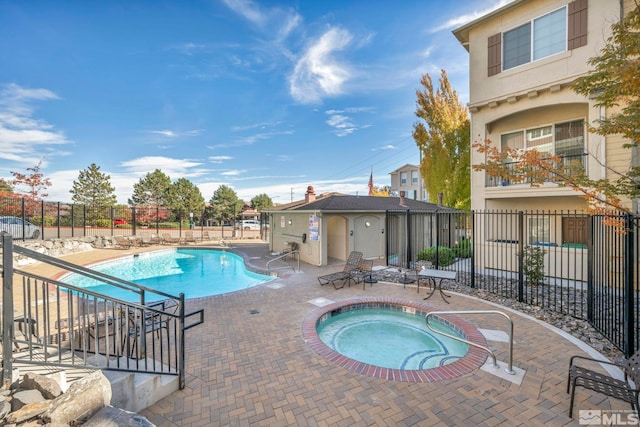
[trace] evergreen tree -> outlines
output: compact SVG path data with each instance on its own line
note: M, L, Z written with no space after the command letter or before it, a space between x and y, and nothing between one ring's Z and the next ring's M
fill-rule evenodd
M163 173L160 169L156 169L154 172L148 173L145 177L140 179L139 182L134 184L132 197L129 200L129 204L134 206L155 207L161 207L166 205L166 201L171 184L170 177Z
M424 91L416 90L417 98L416 116L425 122L414 123L413 137L422 154L421 167L421 172L429 197L429 201L433 203L437 202L438 193L443 193L443 204L450 207L467 210L470 206L470 123L466 107L459 102L457 94L451 87L445 71L442 69L438 90L434 89L431 77L426 73L422 78L420 83L424 86Z
M194 213L194 220L199 220L204 209L205 205L205 201L198 187L186 178L180 178L171 185L167 194L167 201L172 209L174 214L181 220L188 217L190 213Z
M214 194L210 201L211 208L213 217L221 223L230 220L235 220L234 214L237 216L241 211L244 205L243 201L239 199L235 191L231 188L225 185L221 185L214 193Z
M252 208L259 212L263 210L275 206L272 200L267 194L263 193L256 196L252 198L250 203Z
M79 172L78 179L73 181L73 186L71 190L73 202L90 206L114 206L116 202L115 188L111 184L109 175L100 172L100 167L93 162L88 168Z

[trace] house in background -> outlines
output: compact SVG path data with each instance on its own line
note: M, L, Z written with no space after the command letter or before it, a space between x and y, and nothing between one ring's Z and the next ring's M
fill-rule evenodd
M621 12L636 7L632 0L516 0L453 31L458 40L469 53L469 110L471 114L471 141L488 139L497 147L508 147L525 150L532 149L561 156L564 164L581 164L591 179L611 178L614 170L626 171L631 166L632 150L623 147L626 141L618 136L601 136L589 133L586 126L609 112L594 106L594 100L575 93L571 88L574 81L590 71L588 59L599 54L611 32L611 25L619 21ZM471 209L477 210L582 210L587 206L577 192L550 182L538 187L531 187L525 178L515 183L485 175L484 171L471 171ZM585 244L587 222L574 216L549 217L544 220L533 219L527 224L529 235L540 241ZM485 156L474 151L471 157L472 164L482 164ZM493 237L508 240L514 238L504 233ZM488 228L487 233L496 233Z
M391 172L390 171L391 181L391 192L399 195L401 191L405 191L405 198L410 199L424 201L428 199L420 171L420 165L406 164L405 165Z
M267 238L270 244L270 250L277 252L283 251L292 242L297 244L301 261L317 266L326 265L335 262L344 262L351 251L361 251L366 259L384 259L386 255L386 236L390 233L406 235L406 229L399 223L391 226L398 229L386 230L387 211L399 210L408 211L431 211L446 212L455 210L438 205L400 197L387 197L355 196L336 193L326 193L316 196L314 188L309 186L304 200L297 201L264 210L270 225ZM422 229L431 229L434 225L425 222ZM422 244L424 248L432 246L433 242L429 241Z

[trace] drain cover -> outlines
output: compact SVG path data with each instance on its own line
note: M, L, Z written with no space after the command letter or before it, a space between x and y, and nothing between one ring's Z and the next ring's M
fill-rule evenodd
M253 315L254 314L258 314L259 312L260 311L256 309L252 309L248 312Z

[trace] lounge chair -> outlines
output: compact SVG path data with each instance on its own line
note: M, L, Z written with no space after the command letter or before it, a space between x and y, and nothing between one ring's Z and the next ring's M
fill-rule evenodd
M123 236L113 236L113 238L114 248L119 249L127 249L131 247L132 245L132 241Z
M169 233L163 233L161 237L163 245L164 244L178 244L180 240L178 237L174 237Z
M637 351L621 365L608 361L598 360L583 356L572 356L570 360L567 387L567 392L570 393L570 400L569 417L572 417L572 413L576 386L583 387L616 399L622 400L630 404L633 411L638 415L638 401L640 390L640 350ZM584 367L584 362L579 365L575 364L578 359L591 364L603 364L616 366L624 372L624 380L617 379L605 374ZM629 378L634 385L629 384Z
M201 239L203 241L208 241L213 240L211 236L210 238L209 232L205 230L206 231L203 231Z
M349 287L352 279L355 283L355 280L352 275L352 272L357 269L360 264L362 260L363 254L360 252L352 251L349 256L343 270L342 271L326 275L320 276L318 278L319 283L322 285L332 283L335 289L340 289L344 287L345 281L349 281ZM343 282L340 288L336 286L336 282L341 281Z
M196 243L196 239L194 235L193 231L189 230L190 231L185 231L185 235L184 239L185 243Z

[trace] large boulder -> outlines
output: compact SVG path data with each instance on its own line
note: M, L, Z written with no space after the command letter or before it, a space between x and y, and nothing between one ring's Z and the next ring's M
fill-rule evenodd
M90 418L105 406L109 406L111 398L111 387L108 380L101 371L96 371L91 374L74 382L69 388L65 394L61 395L52 401L52 407L40 416L46 422L54 424L66 424L85 421Z

